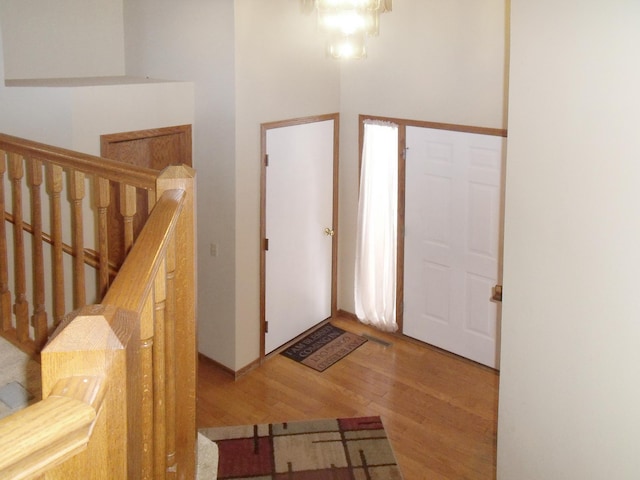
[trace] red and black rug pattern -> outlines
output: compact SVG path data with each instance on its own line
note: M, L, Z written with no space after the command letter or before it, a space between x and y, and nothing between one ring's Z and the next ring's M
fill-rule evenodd
M321 372L329 367L365 343L367 339L359 335L345 331L328 323L315 330L282 352L281 354L291 359L307 366Z
M380 417L346 418L218 428L201 429L200 433L217 443L219 451L218 480L244 479L279 480L396 480L402 477Z

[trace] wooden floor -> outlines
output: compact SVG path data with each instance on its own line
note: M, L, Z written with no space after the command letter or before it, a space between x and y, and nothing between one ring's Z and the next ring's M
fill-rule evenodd
M393 344L387 347L371 340L321 374L279 354L267 359L263 365L235 381L230 374L207 361L200 364L198 392L198 427L252 424L323 418L380 415L383 421L405 480L434 479L495 479L497 406L498 400L498 374L492 370L418 343L371 329L350 319L332 320L334 325L356 333L365 333Z

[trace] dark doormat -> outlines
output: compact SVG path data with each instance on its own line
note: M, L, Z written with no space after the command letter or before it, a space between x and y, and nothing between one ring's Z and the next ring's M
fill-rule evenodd
M356 349L367 341L364 337L345 331L328 323L318 329L310 333L302 339L281 353L283 355L318 371L323 371Z

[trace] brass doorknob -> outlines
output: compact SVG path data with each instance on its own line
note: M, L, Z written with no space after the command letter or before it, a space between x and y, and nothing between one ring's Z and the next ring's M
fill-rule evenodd
M325 235L329 236L333 236L334 234L334 230L330 228L326 227L324 231Z

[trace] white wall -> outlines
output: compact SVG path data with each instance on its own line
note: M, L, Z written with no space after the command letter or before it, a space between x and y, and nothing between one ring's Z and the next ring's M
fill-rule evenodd
M126 69L128 74L193 81L195 86L195 111L193 137L193 160L197 173L197 209L198 303L198 323L199 351L221 363L230 367L235 367L235 191L235 124L234 9L233 0L187 0L179 2L168 0L126 0L125 6ZM218 245L218 257L210 256L210 243Z
M62 147L70 148L71 144L72 92L67 89L59 89L53 90L45 88L23 88L19 87L5 88L4 83L0 81L0 132L17 136L29 135L29 139Z
M300 2L288 0L236 0L236 194L236 345L237 351L236 366L240 368L255 360L259 353L259 234L260 124L266 122L335 112L339 111L339 66L325 57L323 40L315 35L315 20L313 16L300 14Z
M194 85L189 82L156 82L152 83L136 83L117 85L103 85L73 88L72 149L96 155L100 154L100 135L105 134L157 128L168 126L189 124L193 123L194 113Z
M341 73L341 112L340 227L339 234L340 246L339 307L354 313L353 280L358 183L358 114L363 114L487 127L502 128L506 127L506 72L505 63L506 21L505 0L462 0L454 2L447 0L407 0L394 2L393 12L380 15L380 36L368 39L368 58L343 63Z
M0 23L4 37L5 57L5 77L10 79L102 76L124 74L124 45L122 0L0 0Z
M512 0L509 135L507 174L502 353L498 439L498 479L640 479L640 412L640 310L638 273L640 269L640 139L637 116L640 111L640 62L636 46L640 45L640 3L630 0L553 1Z

